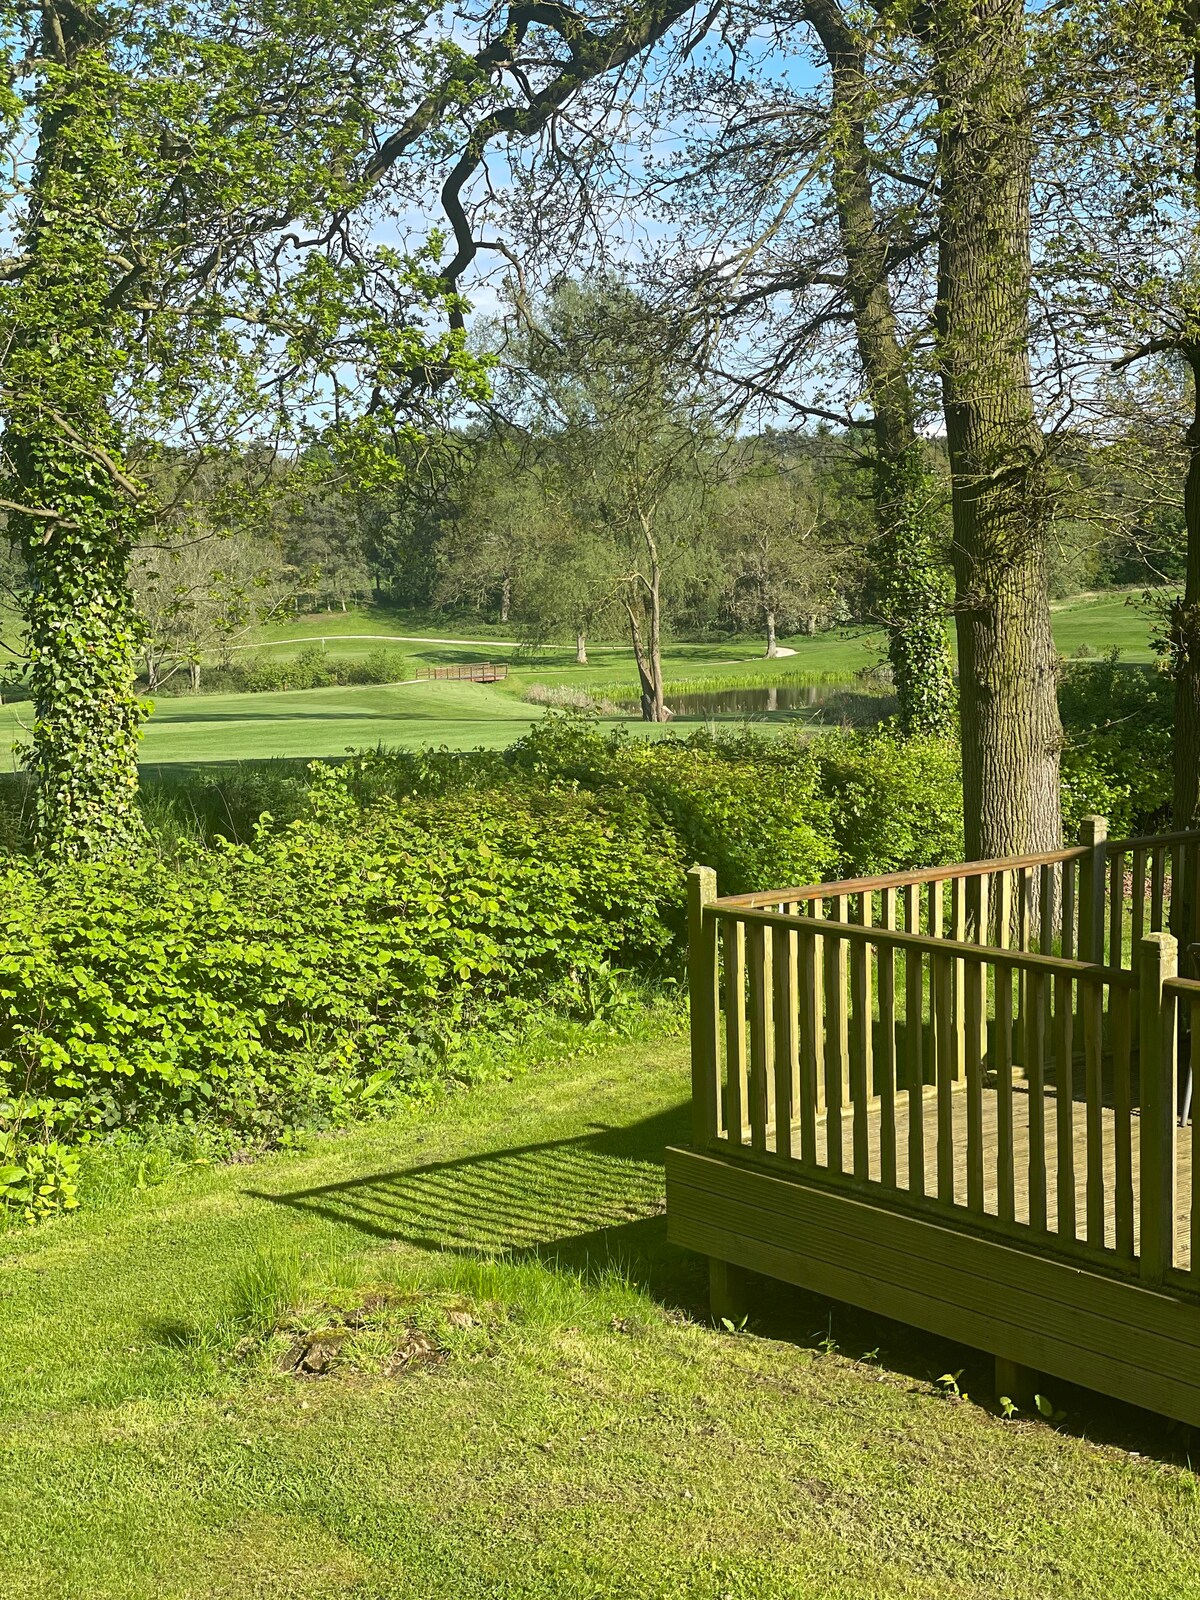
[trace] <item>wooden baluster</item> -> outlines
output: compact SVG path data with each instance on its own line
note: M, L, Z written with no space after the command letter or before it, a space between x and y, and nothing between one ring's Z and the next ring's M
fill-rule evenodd
M1104 949L1107 822L1103 817L1089 816L1082 819L1079 833L1080 843L1089 852L1080 859L1079 902L1079 932L1078 947L1079 959L1096 964L1103 964Z
M799 1101L799 984L797 968L797 934L790 926L772 930L774 947L774 997L775 1003L774 1038L775 1149L779 1156L789 1159L793 1156L793 1128Z
M987 970L985 960L967 961L964 980L966 1073L966 1123L967 1157L966 1203L971 1212L982 1215L984 1211L984 1150L982 1113L983 1059L986 1042L986 1020L985 1013Z
M1031 911L1031 873L1029 868L1021 868L1016 871L1016 950L1026 952L1030 949ZM1014 1033L1014 1047L1021 1062L1027 1066L1028 1046L1027 1032L1028 1028L1029 988L1026 971L1018 969L1016 978L1017 996L1017 1011Z
M1200 1138L1197 1133L1196 1107L1194 1101L1190 1109L1191 1129L1190 1152L1191 1156L1189 1238L1189 1270L1193 1277L1200 1273ZM1190 1003L1190 1014L1192 1049L1192 1069L1193 1075L1200 1067L1200 1062L1197 1058L1197 1043L1200 1039L1200 997L1194 997Z
M1024 867L1018 870L1018 933L1017 948L1024 953L1031 949L1032 898L1032 872L1030 868Z
M1039 928L1038 943L1040 952L1044 954L1053 954L1057 901L1055 868L1050 864L1043 864L1039 870Z
M906 1014L905 1029L906 1078L908 1094L908 1190L915 1195L924 1194L924 1106L923 1102L924 1062L923 1033L924 990L921 952L910 948L905 953ZM906 885L905 890L906 930L920 933L920 893L918 885Z
M956 1036L953 1012L953 959L936 953L931 959L931 1001L934 1019L937 1123L936 1134L937 1191L939 1200L952 1205L955 1194L953 1084L961 1069L955 1057Z
M1164 896L1165 852L1163 846L1153 846L1151 852L1151 885L1150 932L1165 932L1163 920Z
M1132 1261L1134 1254L1134 1196L1132 1170L1132 1106L1131 1057L1132 1051L1131 998L1129 989L1112 987L1109 999L1109 1015L1113 1070L1114 1188L1115 1244L1119 1254Z
M943 933L944 905L943 892L946 881L940 879L928 883L928 933L931 938L940 938Z
M1076 1236L1075 1171L1074 1152L1075 1124L1074 1107L1073 1058L1074 984L1070 974L1056 974L1054 978L1054 1048L1056 1104L1057 1202L1057 1231L1064 1239L1073 1240Z
M1037 970L1025 973L1027 1000L1025 1059L1028 1094L1029 1161L1029 1225L1040 1232L1047 1229L1047 1176L1045 1134L1045 975Z
M895 974L896 969L894 946L877 947L880 1024L879 1040L880 1054L875 1068L880 1100L880 1182L889 1187L896 1187L896 1130L895 1126L897 1061L896 1042ZM894 929L896 916L896 890L890 887L883 890L881 896L881 926L888 931Z
M1146 1282L1159 1283L1174 1261L1177 1089L1176 1004L1164 985L1177 971L1177 941L1164 931L1145 936L1139 951L1140 1195L1141 1226L1139 1247L1141 1275Z
M725 989L727 1108L726 1127L727 1137L735 1144L744 1144L748 1131L748 1092L745 995L746 981L746 928L740 921L724 921L724 967Z
M952 1048L956 1080L962 1074L965 1057L964 979L965 972L963 959L957 958L952 963L952 1021L953 1033ZM966 940L966 880L957 877L951 884L951 913L950 938L960 944Z
M692 1144L702 1150L711 1138L720 1136L724 1130L720 1075L719 1030L719 964L716 917L707 909L716 897L716 877L713 869L695 865L688 871L688 967L692 1084Z
M825 1064L827 1163L831 1172L840 1173L844 1168L842 1139L843 1135L842 1109L845 1103L848 1061L847 956L845 941L841 936L826 935L825 952ZM846 922L848 901L845 896L836 896L831 900L832 922Z
M1146 881L1146 850L1137 848L1131 855L1131 947L1130 966L1135 969L1142 940L1146 931L1145 917L1147 890Z
M1123 956L1125 856L1122 851L1112 857L1109 867L1109 926L1107 960L1110 966L1121 967L1124 963Z
M1010 963L996 963L996 1009L997 1159L998 1218L1003 1222L1012 1223L1015 1219L1015 1171L1013 1081L1014 1001L1014 971ZM1005 885L1000 892L1001 910L1007 897Z
M805 930L798 934L800 1029L800 1075L799 1092L801 1161L812 1166L817 1166L816 1118L822 1099L824 1049L822 1008L821 940L815 933Z
M1082 1014L1085 1074L1086 1128L1087 1149L1086 1162L1086 1235L1089 1246L1103 1248L1105 1244L1106 1210L1104 1161L1104 1113L1102 1068L1104 983L1097 981L1080 983L1080 1003Z
M852 1170L856 1180L865 1181L869 1178L869 1105L873 1073L872 1025L873 1013L871 974L871 947L866 941L854 940L850 950L852 1015L849 1064L849 1088L852 1111ZM864 892L860 902L857 919L861 925L870 926L872 912L870 896Z
M750 1139L753 1150L764 1151L768 1148L768 1129L773 1117L774 1087L774 1006L772 972L773 943L764 925L756 922L747 926L747 959L749 983L749 1083Z
M1079 868L1076 859L1063 862L1062 871L1063 890L1062 895L1063 908L1061 938L1061 948L1064 958L1074 959L1077 948L1077 880Z

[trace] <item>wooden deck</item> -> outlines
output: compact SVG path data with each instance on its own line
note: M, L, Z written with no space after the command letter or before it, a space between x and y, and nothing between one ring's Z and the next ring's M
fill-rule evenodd
M1086 819L1080 845L1048 855L719 900L710 871L693 868L689 916L693 1099L691 1147L667 1151L668 1236L710 1258L714 1311L739 1316L746 1271L778 1277L993 1353L1004 1393L1032 1393L1035 1374L1056 1375L1200 1426L1200 1171L1194 1123L1179 1127L1181 1077L1200 1031L1200 981L1179 976L1175 926L1189 943L1200 936L1200 834L1109 842L1101 819Z
M1051 1135L1044 1143L1030 1136L1031 1101L1027 1083L1016 1083L1013 1094L1013 1220L1018 1228L1030 1228L1031 1237L1053 1236L1060 1232L1060 1197L1071 1220L1070 1235L1074 1239L1074 1221L1088 1216L1088 1158L1096 1143L1090 1142L1083 1100L1073 1100L1068 1124L1073 1160L1062 1165L1071 1187L1060 1188L1058 1100L1052 1087L1045 1092L1043 1104ZM921 1162L910 1161L910 1104L907 1094L898 1095L894 1119L897 1199L932 1196L961 1208L964 1224L979 1220L980 1213L966 1206L968 1189L967 1110L964 1086L955 1084L953 1093L952 1184L946 1193L940 1188L938 1149L927 1133L933 1126L938 1091L928 1084L923 1091ZM1100 1167L1103 1199L1102 1224L1087 1243L1117 1251L1118 1121L1111 1106L1101 1107ZM984 1085L981 1096L983 1218L1000 1220L1000 1097L995 1087ZM1190 1267L1191 1129L1181 1131L1177 1156L1175 1267L1186 1272ZM855 1129L851 1117L842 1116L840 1162L830 1163L827 1116L816 1117L817 1167L827 1173L832 1169L853 1175ZM882 1185L883 1111L878 1101L866 1113L869 1182ZM1133 1204L1130 1209L1133 1251L1137 1252L1140 1232L1139 1205L1140 1153L1135 1113L1129 1153ZM1030 1196L1037 1187L1038 1149L1045 1150L1041 1186L1045 1196L1045 1228L1034 1222ZM776 1128L768 1127L768 1149L775 1144ZM793 1145L798 1147L799 1125L795 1124ZM921 1180L914 1184L911 1176L919 1171Z

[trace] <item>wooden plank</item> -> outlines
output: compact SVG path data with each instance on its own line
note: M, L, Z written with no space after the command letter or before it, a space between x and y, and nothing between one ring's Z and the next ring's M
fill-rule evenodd
M725 1131L721 1102L719 1043L719 962L716 919L705 912L716 896L716 876L713 869L696 865L688 871L688 968L692 1087L692 1139L698 1149Z
M1132 1168L1132 1090L1131 1057L1132 1053L1131 1000L1128 990L1112 989L1109 995L1109 1011L1113 1074L1114 1146L1114 1210L1115 1248L1119 1255L1130 1260L1134 1258L1134 1194Z
M880 1182L894 1188L897 1179L895 1125L897 1073L895 955L894 948L879 946L877 956L880 1023L879 1036L879 1054L876 1064L876 1078L880 1099ZM886 887L881 893L881 924L886 929L894 928L896 915L896 890Z
M1125 856L1122 851L1111 856L1109 867L1109 922L1107 958L1111 965L1119 966L1123 964L1125 885Z
M982 1096L983 1066L986 1038L986 987L987 969L984 959L967 964L964 977L966 1077L967 1208L978 1215L984 1213L984 1149Z
M1045 1107L1045 976L1039 972L1026 975L1027 995L1027 1010L1025 1036L1025 1062L1029 1107L1029 1223L1036 1231L1045 1231L1047 1224L1047 1189Z
M1054 1059L1056 1110L1055 1118L1057 1166L1057 1232L1072 1241L1076 1235L1075 1202L1075 1141L1073 1055L1074 985L1069 977L1058 976L1054 981Z
M959 1078L964 1070L965 1054L964 984L965 972L964 959L960 956L954 959L952 965L952 997L953 1057L955 1065L955 1077ZM954 879L951 886L951 918L950 925L951 939L960 945L966 942L966 883L961 879Z
M1132 851L1131 884L1131 950L1130 965L1136 964L1139 948L1145 933L1145 917L1147 890L1146 879L1147 855L1145 849L1139 848Z
M1079 920L1078 953L1083 960L1098 964L1103 964L1105 913L1104 899L1107 861L1107 820L1098 816L1088 816L1081 819L1079 841L1087 853L1079 862Z
M1148 1282L1161 1282L1164 1272L1174 1264L1177 1061L1175 1029L1176 1001L1163 990L1166 980L1176 974L1177 944L1173 936L1159 931L1143 938L1139 953L1140 986L1139 1003L1139 1070L1141 1105L1140 1128L1140 1260L1142 1276Z
M842 1110L845 1103L849 1049L847 1001L847 945L844 939L823 933L825 989L825 1047L826 1163L833 1172L843 1171L842 1142ZM832 900L833 920L845 924L847 907L845 896L837 896Z
M1064 862L1062 869L1063 891L1062 896L1063 906L1061 944L1061 952L1064 959L1075 959L1077 955L1077 886L1079 871L1079 860Z
M928 908L927 917L929 938L941 939L944 929L944 897L945 877L940 877L929 882L928 889Z
M924 1060L923 1037L924 991L921 951L911 945L905 952L905 1074L908 1099L907 1187L912 1194L924 1193ZM905 888L905 916L909 932L919 928L920 898L918 885L911 885Z
M1106 1214L1104 1154L1103 1083L1102 1073L1104 988L1100 982L1080 984L1080 1008L1082 1015L1084 1056L1087 1152L1086 1161L1086 1239L1094 1247L1104 1247Z
M998 1216L1001 1222L1012 1223L1015 1219L1015 1164L1013 1110L1013 1048L1014 974L1011 965L1006 962L996 966L995 985L996 1028L995 1065L997 1089L997 1164ZM1006 893L1001 892L1000 909L1005 910Z
M951 958L935 955L931 960L932 1005L935 1034L936 1108L937 1196L943 1203L952 1204L955 1196L955 1175L954 1171L955 1141L953 1085L961 1070L954 1054L957 1041L953 1013L953 972Z
M1080 847L1075 846L1058 851L916 869L890 874L721 897L718 903L721 910L736 912L769 908L784 902L802 902L817 897L825 898L867 891L874 893L888 887L900 890L911 884L927 884L933 881L948 882L957 877L970 877L1002 868L1011 871L1023 868L1039 868L1043 863L1074 860L1084 853Z
M799 1102L799 1012L797 958L797 931L784 926L773 932L774 1017L774 1098L775 1150L780 1157L790 1158L793 1153L793 1126Z
M856 1179L863 1181L869 1178L869 1106L873 1076L872 1028L873 1010L871 975L872 947L863 943L857 943L850 949L850 973L852 1013L849 1048L849 1091L852 1110L852 1170ZM859 919L867 926L871 920L870 895L863 895L858 908Z
M737 1167L690 1152L668 1151L668 1228L672 1242L727 1255L746 1265L986 1349L996 1349L1026 1363L1176 1415L1200 1415L1196 1354L1200 1347L1200 1309L1132 1281L1123 1282L917 1218L890 1214L882 1206L754 1172L745 1199L727 1186ZM1011 1348L1006 1342L1017 1327L1037 1343Z
M716 1191L723 1198L785 1217L794 1203L801 1204L815 1226L836 1228L844 1254L872 1242L899 1256L919 1247L921 1264L909 1269L919 1276L924 1270L934 1277L958 1267L987 1274L999 1295L1022 1289L1081 1311L1101 1315L1116 1322L1127 1321L1130 1303L1127 1289L1136 1289L1135 1302L1145 1308L1134 1325L1161 1339L1200 1346L1200 1300L1143 1284L1137 1274L1117 1274L1044 1251L1027 1232L1018 1240L961 1226L961 1213L927 1215L876 1192L869 1195L830 1182L822 1175L808 1178L780 1165L773 1168L742 1152L697 1152L673 1147L667 1150L668 1181L672 1170L689 1174L685 1182ZM803 1251L807 1239L800 1233L795 1244ZM1072 1281L1085 1287L1076 1294ZM1200 1364L1194 1378L1200 1385Z
M1200 1139L1194 1094L1195 1077L1200 1065L1200 995L1190 1001L1191 1044L1190 1068L1193 1081L1193 1101L1190 1109L1191 1131L1191 1153L1189 1235L1189 1272L1194 1279L1200 1279Z
M1150 932L1164 931L1163 916L1165 883L1165 849L1161 846L1156 846L1151 853Z
M904 931L865 930L858 924L829 920L824 924L839 937L852 942L857 939L879 944L887 944L897 949L917 948L925 952L970 958L974 947L970 944L959 944L946 938L934 939ZM1020 972L1029 971L1052 975L1056 972L1070 972L1076 976L1094 976L1098 970L1112 983L1136 988L1136 979L1130 971L1109 967L1096 968L1094 964L1043 955L1037 952L1012 950L1009 958L1014 969ZM777 926L782 921L799 927L807 919L786 917L776 912L748 911L736 914L736 919L747 925ZM722 921L735 917L718 902L713 905L715 913Z
M773 1117L774 1083L774 1010L772 972L773 942L767 927L756 924L748 927L746 956L749 985L749 1103L750 1143L753 1150L767 1149L767 1129Z
M1038 899L1039 921L1038 948L1042 954L1054 955L1055 920L1057 912L1057 880L1054 866L1047 864L1039 870L1039 895Z
M728 1136L736 1142L744 1142L748 1132L748 1086L746 1032L746 929L740 922L725 922L723 935L725 988L727 1105L726 1122Z
M799 931L796 936L799 971L800 1045L799 1118L800 1126L800 1159L810 1167L817 1164L816 1116L822 1105L824 1047L822 1009L821 941L813 931Z

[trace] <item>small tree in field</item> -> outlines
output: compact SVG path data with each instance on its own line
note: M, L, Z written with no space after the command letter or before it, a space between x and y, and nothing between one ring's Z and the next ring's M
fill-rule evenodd
M595 549L612 548L615 569L613 589L628 626L638 676L643 719L660 723L670 717L663 695L662 645L671 589L693 568L698 538L706 524L711 430L705 415L705 397L692 370L673 350L669 330L648 304L624 285L611 281L592 291L568 283L551 299L543 325L531 337L529 363L540 397L539 432L554 442L578 527L586 529Z
M738 480L727 493L717 516L718 537L726 569L726 606L739 625L764 632L768 659L778 654L777 631L812 630L821 621L827 619L836 600L837 555L823 538L818 510L806 484L791 474L754 472Z

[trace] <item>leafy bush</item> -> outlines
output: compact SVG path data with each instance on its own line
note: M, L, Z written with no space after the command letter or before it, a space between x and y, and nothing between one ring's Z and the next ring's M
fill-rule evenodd
M201 682L205 693L231 693L289 691L352 685L380 685L404 680L408 674L405 655L400 651L376 648L363 657L355 658L331 654L319 645L306 646L293 657L254 654L252 658L204 669ZM190 692L191 686L187 674L180 672L167 677L153 690L156 695L176 695Z
M1100 663L1072 663L1064 669L1059 695L1066 740L1062 758L1063 833L1073 838L1081 817L1094 812L1108 817L1111 836L1122 837L1151 831L1167 823L1172 794L1173 680L1154 669L1122 664L1115 650Z
M293 1123L319 1124L358 1113L397 1089L418 1093L440 1078L471 1028L552 1006L587 1014L613 966L650 969L669 951L679 923L683 865L671 840L647 818L635 837L616 827L603 805L589 796L507 794L358 810L334 773L316 777L309 816L252 843L188 850L177 860L74 867L42 879L21 862L0 873L4 938L0 959L0 1126L14 1148L153 1118L209 1121L268 1137Z
M963 801L957 742L933 737L906 741L886 732L835 735L820 740L815 751L822 787L828 798L831 830L843 876L873 875L963 859Z

